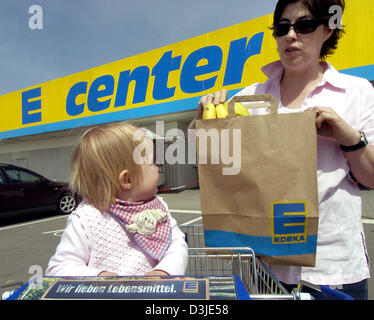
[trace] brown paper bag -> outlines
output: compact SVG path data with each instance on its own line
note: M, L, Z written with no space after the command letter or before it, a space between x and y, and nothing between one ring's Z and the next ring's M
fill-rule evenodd
M229 103L229 118L196 121L197 150L201 204L206 245L212 247L250 247L270 263L306 266L314 266L316 250L318 225L318 202L316 169L316 143L315 112L309 112L282 114L277 113L277 102L272 95L236 96ZM234 117L234 102L257 101L270 101L270 114L241 117ZM250 108L265 107L263 102L250 105Z

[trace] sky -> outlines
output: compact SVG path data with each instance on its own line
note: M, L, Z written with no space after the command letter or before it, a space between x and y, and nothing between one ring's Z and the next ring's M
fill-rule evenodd
M277 0L130 0L0 0L0 83L0 95L21 89L132 56L216 30L272 13L275 7ZM36 11L29 12L29 8L37 4L42 10L42 29L30 29L29 24Z

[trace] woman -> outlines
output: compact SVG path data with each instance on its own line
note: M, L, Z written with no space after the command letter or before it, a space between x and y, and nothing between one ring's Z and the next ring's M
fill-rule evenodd
M359 187L350 177L350 171L361 184L374 189L374 89L367 80L341 74L323 59L334 52L343 29L330 29L329 24L329 8L334 5L338 5L344 10L345 5L344 0L279 0L274 13L273 34L277 43L280 60L265 66L261 69L269 77L265 84L257 83L242 90L238 95L271 94L279 100L279 113L299 112L316 110L316 126L318 135L317 164L318 169L319 225L316 264L315 268L271 265L271 271L290 289L302 279L318 285L329 285L350 295L356 299L367 299L367 280L370 276L369 264L361 218L361 201ZM221 90L212 95L201 97L195 119L190 123L190 128L194 127L196 119L200 119L205 105L211 102L218 105L227 99L227 90ZM251 110L256 114L266 111Z

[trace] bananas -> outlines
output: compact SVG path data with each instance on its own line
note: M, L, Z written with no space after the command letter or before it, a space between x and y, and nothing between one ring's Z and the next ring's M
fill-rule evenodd
M226 103L224 104L220 104L216 106L216 112L217 118L224 118L228 117L228 104Z
M206 105L203 112L203 118L204 120L209 119L224 118L228 117L228 102L226 102L216 106L212 103ZM235 116L250 116L250 112L248 110L243 104L239 102L235 102L234 105L235 112Z
M216 117L216 112L215 105L212 103L205 105L205 107L203 113L203 119L215 119Z
M239 102L235 102L234 104L235 112L235 116L250 116L250 112L248 110L243 104Z

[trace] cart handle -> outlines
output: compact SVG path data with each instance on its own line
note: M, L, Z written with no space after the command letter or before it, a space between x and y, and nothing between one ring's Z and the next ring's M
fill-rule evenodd
M351 296L342 292L338 290L333 289L328 286L323 285L319 287L321 288L322 295L325 300L355 300Z
M302 286L306 286L317 291L321 292L322 296L324 300L355 300L351 296L340 291L335 289L333 289L326 285L322 285L318 286L303 280L302 279L299 283L297 290L301 293L302 289Z

